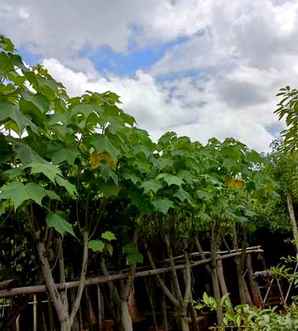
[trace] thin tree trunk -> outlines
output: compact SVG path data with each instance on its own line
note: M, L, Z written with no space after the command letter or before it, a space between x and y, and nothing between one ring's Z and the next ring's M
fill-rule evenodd
M252 263L250 254L248 254L247 257L246 264L247 262L248 278L249 284L251 292L251 294L254 305L258 307L259 308L263 307L263 304L261 294L258 286L254 278L253 271Z
M48 309L49 325L49 330L52 331L54 330L54 323L53 310L52 303L49 299L48 301Z
M110 299L111 300L108 300L109 307L111 311L113 317L115 321L119 328L121 327L121 301L119 293L117 288L115 287L113 282L109 282L107 283L109 291ZM102 272L103 273L105 277L109 277L110 275L108 270L106 264L104 257L101 257L100 264Z
M187 314L184 310L183 314L185 314L185 317L181 318L181 330L183 331L187 331L191 330L189 328L189 323L188 319L186 315Z
M228 294L228 291L225 279L224 274L223 264L221 259L218 259L217 262L217 271L218 279L221 291L221 296L224 296Z
M152 314L153 323L154 329L154 331L157 331L158 327L157 323L157 319L154 305L154 301L150 291L150 285L146 279L144 279L144 283L146 292L148 297L151 310Z
M103 322L104 309L102 297L101 289L99 285L96 285L97 289L97 293L98 311L98 327L99 331L101 331Z
M296 254L298 257L298 231L297 224L295 216L294 208L291 194L289 192L287 195L287 202L288 210L292 227L292 230L295 243L296 250Z
M85 293L86 303L88 314L88 324L93 326L94 325L97 323L97 319L95 315L95 313L93 307L92 300L91 300L88 292L88 288L86 286Z
M83 235L83 254L82 265L81 270L80 281L75 301L73 305L72 309L69 320L70 319L69 323L70 327L71 327L74 321L74 319L77 313L80 306L82 295L85 287L86 277L88 262L88 232L84 230Z
M130 270L126 283L123 282L121 288L121 318L122 326L124 331L132 331L133 329L133 324L131 316L129 311L128 304L129 297L130 297L134 282L134 277L136 269L136 264L134 263L130 268ZM138 237L138 232L136 229L134 232L133 238L133 242L137 247Z
M220 293L220 289L218 280L217 265L217 236L215 233L215 221L212 225L211 236L211 269L212 273L211 274L212 280L213 292L214 296L218 303L219 302L220 302L221 297ZM222 308L219 304L216 312L217 316L217 322L219 326L222 322L223 317Z
M234 262L235 260L238 285L240 301L241 304L246 304L250 303L250 301L248 297L248 293L247 286L243 277L242 260L242 254L240 255L235 257ZM238 249L238 239L236 225L234 225L233 232L233 241L234 249Z
M200 242L197 236L195 239L195 243L199 253L201 253L202 260L203 259L209 258L207 256L207 254L205 254ZM209 264L207 264L206 263L205 268L211 277L212 270L211 272L211 268Z
M67 322L69 317L64 305L63 304L61 297L55 285L52 273L47 256L44 242L38 241L37 245L37 249L39 257L41 264L41 268L44 280L49 293L50 298L53 303L54 306L60 323L65 326L66 322Z
M164 331L168 331L169 330L168 325L167 308L166 297L163 293L162 296L162 303L161 301L162 309L163 321L163 325Z
M121 321L122 327L124 331L133 331L133 325L130 313L128 307L128 301L124 299L121 298Z
M175 268L175 262L173 257L173 253L171 247L169 236L166 233L165 238L165 240L168 253L168 257L169 257L172 274L173 280L174 289L176 293L176 297L177 297L179 302L182 302L183 300L178 278L176 269Z
M58 252L59 262L60 281L60 283L65 284L66 282L65 269L64 260L63 245L63 241L60 237L58 241L58 246L59 254ZM67 295L67 288L65 288L61 293L61 298L67 312L69 311L69 305Z
M61 324L60 329L62 331L71 331L71 328L69 324L69 320L65 320L67 321L63 321Z
M179 306L179 302L176 298L171 292L160 275L158 274L156 274L157 279L160 287L164 293L168 298L174 306L178 307ZM146 243L145 246L149 262L152 268L152 269L156 269L156 265L155 264L151 253L148 248L148 246Z

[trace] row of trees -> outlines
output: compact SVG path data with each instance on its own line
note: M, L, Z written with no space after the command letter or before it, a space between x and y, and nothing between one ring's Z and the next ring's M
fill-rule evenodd
M188 315L193 313L193 300L191 262L191 252L195 250L203 253L203 244L211 250L211 263L205 268L212 281L213 295L218 300L228 292L221 260L217 256L219 249L227 245L234 249L247 247L258 228L265 227L269 231L288 227L288 219L285 201L286 196L297 246L297 232L294 211L297 194L293 174L297 174L297 159L292 146L296 115L289 114L289 102L293 102L292 90L283 91L288 99L281 102L279 114L293 121L286 135L286 143L278 144L273 154L268 157L257 153L235 139L227 139L221 142L214 138L204 145L171 132L166 133L156 142L152 141L147 132L138 128L134 119L119 108L119 97L112 92L98 93L88 91L81 96L70 98L61 83L56 82L41 65L30 67L25 65L9 39L0 37L0 202L1 224L14 229L21 228L23 232L14 234L14 246L22 249L21 265L21 273L25 263L32 262L34 273L26 280L35 282L41 274L55 309L62 331L70 330L75 323L89 269L98 274L108 275L111 266L118 271L128 266L130 277L119 286L110 283L109 288L115 320L124 331L133 330L128 304L137 264L147 264L156 269L158 259L167 259L171 268L171 276L167 283L162 276L157 276L158 285L173 308L180 330L189 331ZM244 303L258 303L259 294L255 285L249 256L235 256L240 300ZM80 281L75 298L70 301L66 290L58 291L55 283L76 278ZM175 267L175 255L184 255L185 268L180 273ZM7 277L12 265L7 256L1 273ZM242 273L247 267L249 271L248 284ZM222 312L219 306L216 319L221 322Z

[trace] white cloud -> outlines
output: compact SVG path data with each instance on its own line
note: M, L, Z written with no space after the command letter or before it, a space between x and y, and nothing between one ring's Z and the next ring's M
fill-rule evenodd
M162 84L157 82L151 75L140 71L132 78L108 77L110 78L99 77L95 80L89 78L84 72L76 72L66 67L55 59L46 59L43 63L57 80L62 81L67 88L71 95L77 95L82 93L86 90L91 90L101 92L108 90L114 91L120 95L123 109L135 117L139 126L148 130L155 139L167 130L173 130L182 135L187 135L194 139L205 142L214 135L220 139L231 136L238 138L251 147L261 151L267 149L274 136L265 127L276 122L272 114L272 104L265 104L270 110L271 116L260 116L259 113L265 111L264 105L255 108L250 105L240 111L231 108L217 96L214 90L216 83L212 81L202 82L195 82L191 79L187 78Z
M0 4L0 31L10 36L20 45L31 45L32 50L40 53L46 57L53 57L66 58L70 56L78 55L80 50L85 47L95 48L105 45L112 47L115 51L126 52L130 41L135 39L141 46L149 42L162 42L174 39L178 37L191 35L205 25L205 16L209 7L203 0L181 0L177 1L167 0L149 0L145 1L133 0L113 0L109 1L91 0L87 2L78 0L42 0L38 1L32 0L2 0Z
M204 141L214 135L220 138L235 136L258 150L266 149L273 138L272 129L278 123L273 113L276 101L274 96L280 87L288 84L298 86L298 45L296 41L298 33L298 2L294 0L207 0L150 0L146 1L132 0L103 1L91 0L87 3L82 1L35 0L2 0L0 4L0 31L13 37L17 43L42 54L45 64L58 79L62 80L72 94L81 94L85 89L102 91L110 89L117 92L122 98L123 108L136 117L138 123L156 137L165 130L174 129L178 132ZM184 41L177 43L147 72L139 71L129 78L114 76L103 77L101 73L97 72L93 63L82 55L82 51L107 45L119 52L127 52L131 43L136 43L138 47L154 45L175 40L179 37L186 37ZM176 78L160 81L160 75L172 76L180 73ZM189 72L188 76L181 76L181 72ZM200 75L193 76L194 71Z

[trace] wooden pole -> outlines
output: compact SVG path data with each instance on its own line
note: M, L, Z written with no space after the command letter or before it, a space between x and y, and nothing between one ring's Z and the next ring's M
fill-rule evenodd
M20 287L12 289L6 290L0 290L0 297L8 297L20 295L29 295L46 292L47 290L46 285L35 285L37 286ZM129 277L129 273L125 272L126 273L121 273L116 274L112 274L108 276L100 276L86 279L85 286L87 286L106 283L115 281L125 279ZM134 276L136 278L147 277L165 273L170 271L173 269L170 267L161 267L158 268L136 272ZM69 282L56 284L56 288L59 290L73 288L78 287L81 281L71 281ZM206 264L211 262L211 258L207 258L191 263L191 268L198 266ZM233 253L217 256L217 259L225 259L234 257L242 254L242 250ZM263 253L263 249L259 248L249 250L248 254L255 253ZM185 268L185 264L179 264L174 266L175 270L180 270Z
M33 331L37 331L37 297L35 293L33 296Z

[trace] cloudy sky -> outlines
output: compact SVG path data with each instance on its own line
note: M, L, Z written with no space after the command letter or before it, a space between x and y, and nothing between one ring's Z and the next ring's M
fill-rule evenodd
M88 90L104 91L111 90L119 94L123 103L122 108L136 117L139 126L146 129L156 138L168 129L204 142L212 136L222 138L233 136L259 151L265 151L281 128L273 113L277 100L275 96L279 88L287 85L298 86L298 0L85 0L0 0L0 31L13 39L26 62L30 64L41 62L46 66L55 78L63 82L73 96Z

